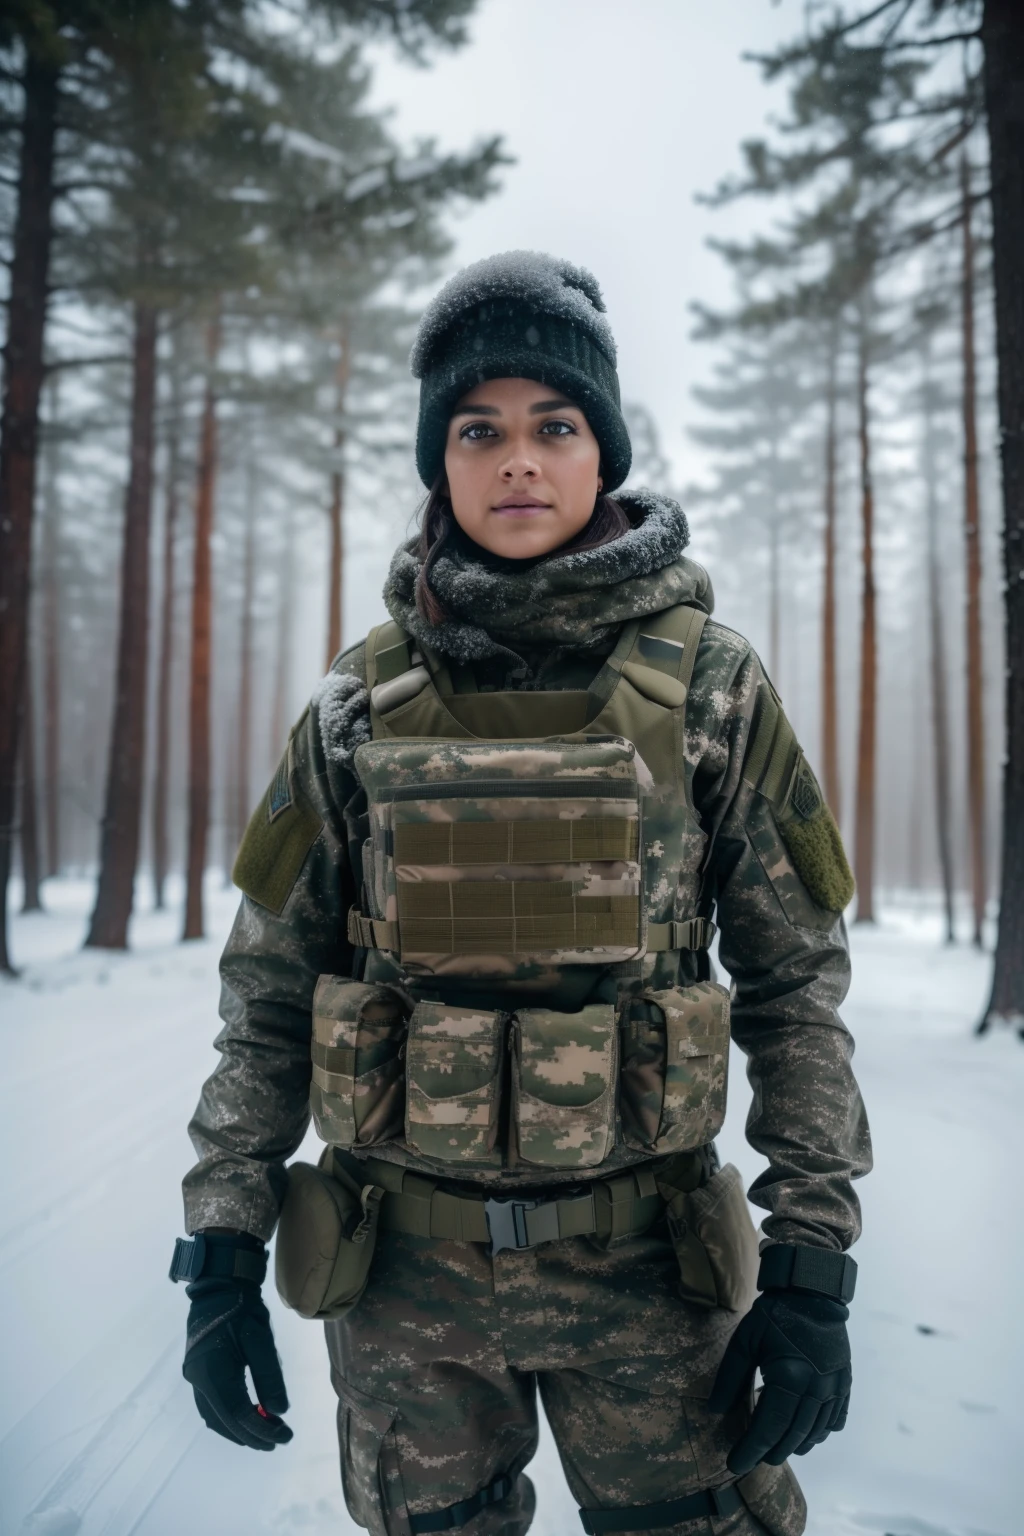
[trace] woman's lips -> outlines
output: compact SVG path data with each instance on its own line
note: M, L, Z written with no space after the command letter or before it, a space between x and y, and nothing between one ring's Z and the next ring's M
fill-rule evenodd
M500 503L491 509L494 513L505 516L522 517L529 517L551 509L550 504L527 499L528 500L513 502L509 501Z

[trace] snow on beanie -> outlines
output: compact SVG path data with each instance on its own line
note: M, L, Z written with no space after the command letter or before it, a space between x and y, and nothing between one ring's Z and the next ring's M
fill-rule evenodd
M589 271L541 252L513 251L492 256L463 269L448 281L424 311L410 358L412 372L421 382L416 461L421 478L429 488L442 468L449 421L454 405L473 385L499 377L526 377L557 388L582 409L601 447L603 490L610 493L628 476L632 446L621 410L614 341L597 281Z

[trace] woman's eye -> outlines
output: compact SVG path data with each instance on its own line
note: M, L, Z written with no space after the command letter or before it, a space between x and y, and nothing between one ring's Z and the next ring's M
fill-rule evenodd
M477 441L496 435L492 427L484 422L467 423L459 432L460 439L472 441Z
M557 436L576 435L577 429L571 422L564 420L553 420L544 423L540 430L545 435Z

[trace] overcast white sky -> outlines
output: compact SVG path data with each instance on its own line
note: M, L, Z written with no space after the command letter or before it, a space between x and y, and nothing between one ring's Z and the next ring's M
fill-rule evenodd
M644 402L656 415L665 449L683 481L700 472L700 458L684 434L691 385L708 367L707 349L689 341L691 299L727 304L730 290L719 259L705 248L706 235L750 228L768 215L760 205L715 213L695 204L695 196L738 167L740 140L764 132L769 112L781 110L784 97L762 85L758 67L741 59L743 51L764 49L799 32L804 16L800 0L546 0L480 0L467 47L421 71L385 55L379 59L372 100L395 105L395 130L403 141L430 134L442 148L457 148L499 132L517 163L503 171L501 191L457 220L454 266L512 247L541 248L591 268L602 285L618 344L623 395Z

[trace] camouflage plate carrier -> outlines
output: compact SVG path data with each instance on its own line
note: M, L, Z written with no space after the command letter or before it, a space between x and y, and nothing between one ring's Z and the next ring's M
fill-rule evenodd
M704 1146L716 1136L725 1114L729 1032L729 993L710 979L706 951L715 931L706 911L675 910L683 837L697 825L683 759L683 714L705 613L682 605L628 625L588 692L457 692L442 660L420 652L398 626L389 622L372 631L365 645L373 740L357 748L354 766L367 795L369 834L363 846L362 907L349 913L349 939L362 954L361 979L322 976L314 1000L311 1105L319 1135L333 1147L360 1150L396 1141L439 1172L532 1171L564 1179ZM680 954L696 951L698 980L680 985Z

